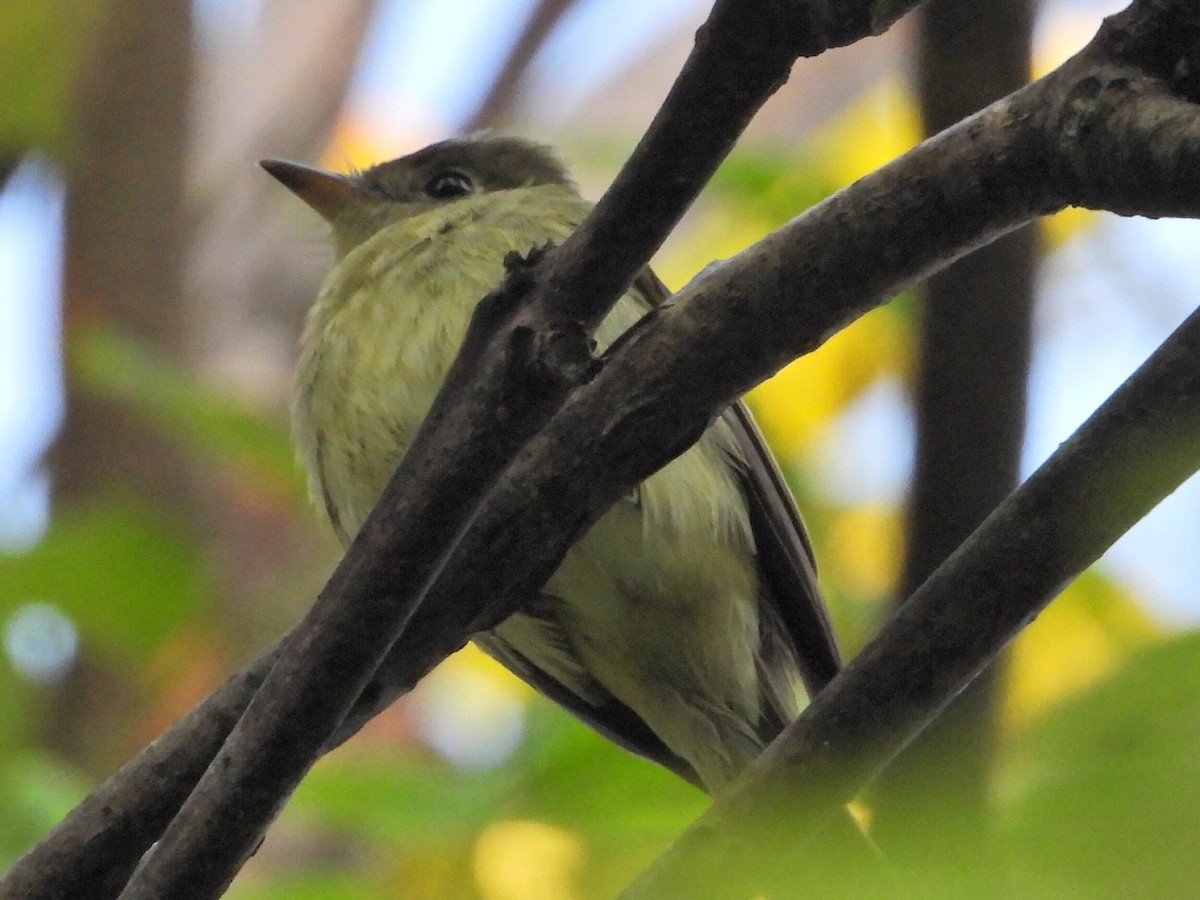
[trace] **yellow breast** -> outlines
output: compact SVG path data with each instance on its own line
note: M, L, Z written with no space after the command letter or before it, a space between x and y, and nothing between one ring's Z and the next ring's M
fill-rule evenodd
M502 280L504 256L566 239L589 206L569 189L555 185L477 195L394 223L353 249L332 269L306 322L293 395L293 430L300 460L309 475L311 492L345 542L357 532L412 439L454 357L476 303Z

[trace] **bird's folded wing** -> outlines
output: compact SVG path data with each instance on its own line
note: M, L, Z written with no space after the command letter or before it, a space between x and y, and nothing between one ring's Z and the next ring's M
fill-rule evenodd
M750 516L762 583L759 596L767 608L760 617L763 629L783 627L810 698L820 691L842 667L840 653L818 585L813 550L791 492L746 405L740 401L731 405L722 417L732 431L742 454L742 481ZM638 275L633 287L652 306L660 306L671 293L648 267ZM764 633L762 643L765 653L779 645L779 634Z
M586 680L578 689L569 686L532 662L495 632L474 635L473 640L479 647L536 690L556 703L606 738L629 751L661 765L697 787L702 787L697 775L688 763L668 749L639 716L580 668L580 677ZM517 615L536 616L538 625L543 634L552 636L557 633L565 645L566 637L552 617L538 615L537 611L526 609ZM552 604L537 603L535 607L550 608Z
M761 582L760 599L771 614L759 616L763 628L783 626L794 650L796 662L810 697L819 692L837 673L841 666L840 653L818 585L812 548L790 492L745 403L738 402L728 409L723 417L732 430L742 451L745 464L743 480L755 544ZM763 634L763 647L769 651L772 636Z

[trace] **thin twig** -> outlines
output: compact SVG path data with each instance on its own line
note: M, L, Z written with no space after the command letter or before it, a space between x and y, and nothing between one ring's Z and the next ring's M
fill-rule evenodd
M470 132L499 123L509 112L514 104L521 81L534 58L563 16L575 4L575 0L539 0L537 6L532 10L487 93L476 109L467 119L464 130Z

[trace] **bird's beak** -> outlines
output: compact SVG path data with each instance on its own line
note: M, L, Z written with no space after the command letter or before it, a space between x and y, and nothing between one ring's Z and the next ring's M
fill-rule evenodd
M346 176L288 161L276 159L265 159L259 163L265 170L317 212L327 221L332 223L347 206L370 195Z

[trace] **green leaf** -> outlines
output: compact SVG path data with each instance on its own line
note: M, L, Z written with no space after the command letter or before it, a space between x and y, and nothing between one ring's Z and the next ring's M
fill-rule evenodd
M751 215L763 221L766 228L776 228L832 193L836 186L815 161L799 158L793 149L777 151L760 148L743 148L729 156L714 176L708 189L708 197L729 205L734 215Z
M362 874L324 871L304 866L300 871L289 872L286 876L271 880L265 883L260 879L241 877L233 883L227 896L232 900L377 900L398 896L395 892L385 894L378 890L371 890L368 882Z
M87 794L88 782L80 773L60 763L47 753L22 752L0 757L0 821L5 824L0 830L0 871L4 870L22 853L43 836L69 812Z
M369 891L364 876L316 869L306 866L298 871L289 871L286 876L275 878L265 883L259 878L239 878L228 891L228 900L366 900L383 899L383 894Z
M529 740L512 762L513 772L521 779L512 792L509 814L536 819L584 833L590 839L609 843L664 844L672 839L708 805L708 797L663 768L623 750L540 698L529 705Z
M288 811L338 831L349 833L377 842L406 847L466 840L492 819L511 786L504 774L453 771L431 757L386 750L377 755L353 748L316 766L294 795Z
M111 498L59 512L43 540L31 550L19 556L0 556L0 620L6 620L11 612L30 602L48 603L72 620L88 644L116 663L138 663L199 607L203 583L198 564L185 538L170 522L131 501Z
M19 153L30 147L55 148L62 146L70 115L70 88L74 72L85 46L83 37L93 30L103 5L99 0L5 0L3 14L0 18L0 98L0 155Z
M1102 897L1181 897L1193 895L1200 880L1200 854L1196 840L1200 830L1200 634L1190 633L1136 655L1115 676L1046 716L1016 743L1004 812L1006 842L1015 881L1013 896Z

